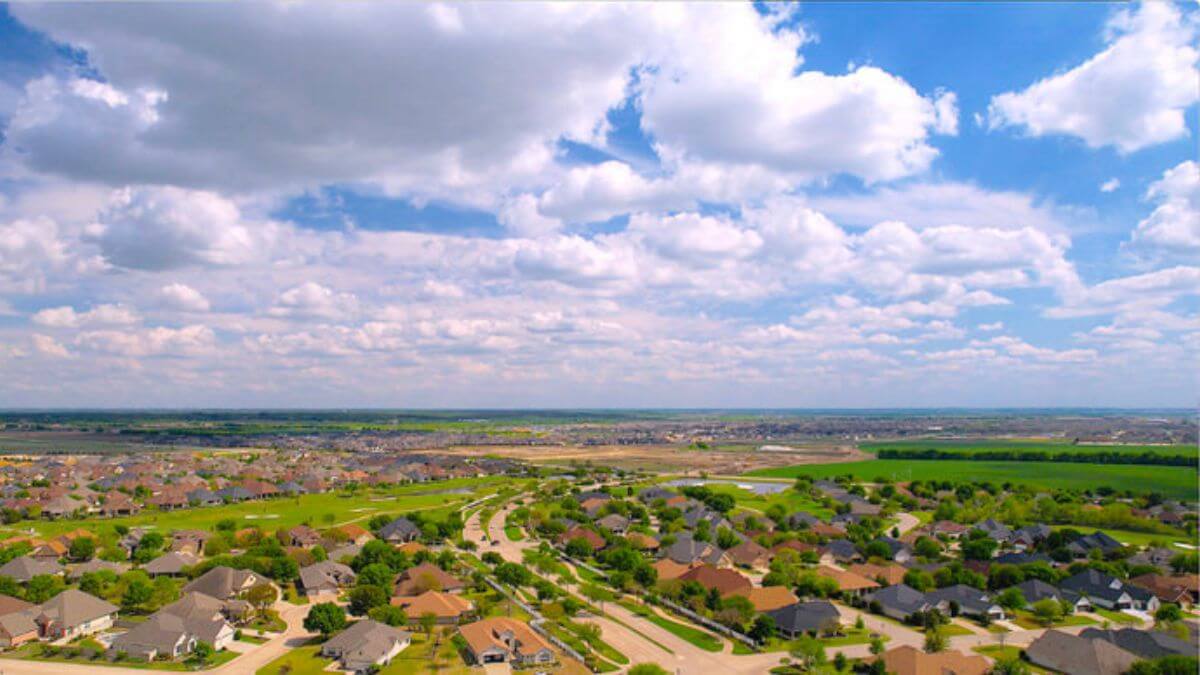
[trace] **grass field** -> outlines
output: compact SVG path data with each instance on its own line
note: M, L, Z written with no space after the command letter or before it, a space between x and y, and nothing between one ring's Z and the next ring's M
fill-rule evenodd
M1054 530L1069 528L1089 533L1098 529L1125 545L1146 546L1154 542L1163 542L1169 544L1180 543L1194 546L1199 542L1190 540L1186 537L1104 528L1094 528L1087 526L1059 525L1051 525Z
M1197 471L1185 467L1082 464L1046 462L1002 462L958 460L869 460L857 462L790 466L753 471L746 475L791 478L802 475L825 478L849 474L860 480L872 480L879 477L900 480L990 481L997 484L1008 482L1048 488L1085 489L1108 486L1118 490L1147 491L1153 489L1169 497L1186 500L1195 498Z
M1020 659L1021 653L1021 649L1017 647L992 645L992 646L979 647L973 648L973 651L989 657L995 660L1015 660ZM1050 671L1025 661L1024 664L1029 667L1030 672L1039 675L1052 673L1054 671Z
M1037 629L1045 627L1038 621L1031 612L1024 610L1019 610L1011 622L1025 629ZM1054 627L1058 627L1088 625L1095 625L1096 621L1086 616L1072 614L1051 625Z
M316 675L323 674L326 667L332 662L319 656L320 645L307 645L291 649L286 653L257 671L257 675Z
M764 512L771 506L778 503L783 505L788 513L794 513L799 510L803 510L825 518L831 517L833 512L810 498L791 490L786 490L780 493L767 495L758 494L752 491L729 484L710 482L704 485L713 492L732 495L738 507L760 512Z
M24 533L25 528L31 527L41 535L50 536L82 527L97 526L108 528L117 525L149 527L165 532L175 529L211 529L222 519L233 518L242 526L258 525L270 529L295 526L309 520L315 527L365 520L376 514L390 514L420 509L432 509L465 503L504 483L501 477L455 479L436 483L416 484L378 490L363 490L350 497L341 491L212 507L191 508L165 512L147 510L134 516L110 519L69 519L53 521L26 521L0 530L11 534Z
M868 443L860 444L859 448L865 452L873 453L881 449L912 450L934 449L960 452L1012 450L1021 451L1042 451L1056 453L1085 453L1116 452L1138 454L1149 452L1154 454L1171 455L1196 455L1200 453L1195 445L1073 444L1065 440L1020 439L972 440L954 440L930 439Z
M1141 622L1138 618L1126 613L1117 611L1113 611L1097 607L1093 609L1093 613L1115 624L1139 626Z

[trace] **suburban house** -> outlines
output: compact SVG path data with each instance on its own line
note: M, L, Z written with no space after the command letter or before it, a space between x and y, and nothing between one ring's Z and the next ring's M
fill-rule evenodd
M1112 610L1136 609L1151 612L1156 611L1160 603L1153 593L1137 586L1127 586L1117 578L1092 569L1087 569L1063 580L1061 584L1061 588L1087 597L1093 605Z
M694 581L709 590L715 589L723 596L731 594L739 590L749 590L754 586L750 580L732 569L720 568L705 564L690 569L678 578L682 582Z
M832 633L839 627L840 615L836 607L828 601L814 601L810 602L799 602L765 612L774 619L778 632L786 638L793 639L805 633L816 635Z
M913 614L935 608L926 598L925 594L918 591L905 584L899 584L876 591L867 598L872 604L878 603L880 614L902 621Z
M116 619L119 607L101 599L76 589L68 589L32 610L34 621L38 626L41 637L53 640L89 635L110 628Z
M190 553L182 552L168 552L145 564L142 569L151 577L160 576L174 576L181 575L185 569L199 563L200 559Z
M349 523L336 528L336 531L345 536L347 541L360 546L375 538L368 530L354 523Z
M846 571L877 582L882 586L888 586L902 583L908 570L900 565L894 564L880 565L864 563L847 566Z
M614 513L601 518L596 521L596 525L608 530L614 534L621 535L627 531L630 523L628 518Z
M606 545L606 541L601 535L594 531L580 526L575 526L564 532L558 539L558 543L564 546L570 542L577 539L582 539L586 541L593 551L603 549Z
M411 633L368 619L364 619L356 622L324 643L321 648L321 655L338 661L343 669L357 673L369 670L374 666L386 665L411 643Z
M35 576L44 575L60 575L66 570L56 562L39 560L33 558L29 556L21 556L11 560L7 563L0 567L0 576L7 576L20 583L26 583Z
M965 616L993 621L1006 618L1003 609L997 604L992 602L989 595L973 587L962 584L957 584L952 586L942 588L932 591L926 595L926 600L931 604L938 606L945 605L953 612L954 607L958 607L958 613Z
M551 663L555 658L551 646L546 640L532 630L526 623L506 617L494 617L461 626L458 630L466 642L468 650L476 663L481 664L510 662L520 664Z
M464 586L462 581L433 564L429 563L424 563L408 569L401 573L396 583L394 595L402 596L417 595L430 590L442 591L452 593L461 591Z
M1200 590L1200 584L1196 575L1186 576L1169 576L1158 574L1145 574L1129 579L1130 585L1146 590L1155 595L1162 602L1175 603L1185 606L1195 604Z
M687 564L698 563L719 564L727 560L724 551L716 545L710 542L701 541L694 539L690 532L681 532L674 543L667 547L664 552L660 549L661 555L678 563Z
M335 599L341 589L354 584L357 576L350 567L341 563L326 560L301 568L299 574L299 586L303 593L311 599Z
M182 592L198 592L222 600L229 600L258 584L261 580L257 574L249 570L239 570L224 566L219 566L212 569L183 587Z
M880 587L878 583L872 580L849 571L839 569L825 565L820 565L816 571L819 576L831 579L836 583L840 592L846 595L855 596L860 596Z
M1046 599L1052 599L1058 601L1068 601L1072 603L1075 611L1091 611L1091 605L1086 596L1070 591L1064 591L1046 582L1035 579L1030 579L1016 586L1021 592L1027 603L1027 608L1039 601Z
M410 621L415 621L428 614L434 615L439 623L456 623L462 619L464 615L474 610L474 604L460 596L433 590L429 590L417 595L409 596L396 596L391 599L390 604L404 609Z
M422 535L419 527L407 518L403 517L399 517L386 525L379 532L379 538L389 543L402 543L416 540Z
M38 629L32 618L30 610L36 606L25 601L5 595L0 595L0 648L11 648L38 638Z
M763 587L740 588L728 593L725 597L736 595L746 597L757 612L767 612L797 603L798 599L792 591L785 586L767 586Z
M1048 630L1027 647L1025 653L1031 663L1048 669L1073 675L1123 675L1138 659L1136 655L1102 639L1090 639L1056 630Z
M317 545L321 543L322 537L316 530L304 525L299 525L284 531L280 537L282 545L303 548L309 548Z
M1094 628L1087 628L1079 634L1082 638L1103 640L1145 659L1155 659L1170 656L1196 656L1197 648L1195 644L1165 632L1161 631L1126 628L1118 630Z
M741 543L729 549L725 553L730 562L735 565L753 569L766 568L773 556L771 551L750 539L747 539Z
M983 675L991 670L990 662L982 656L949 650L933 653L927 653L907 644L889 650L877 657L883 661L887 672L896 675Z
M233 642L235 631L220 613L207 616L198 612L188 612L174 613L169 607L161 610L127 632L117 636L112 640L111 651L122 652L149 660L160 658L179 658L192 652L198 643L206 643L217 649L223 649Z

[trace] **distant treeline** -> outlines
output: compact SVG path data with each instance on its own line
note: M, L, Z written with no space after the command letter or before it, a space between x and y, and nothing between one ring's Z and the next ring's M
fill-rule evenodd
M1151 452L1138 453L1113 451L1082 452L1077 450L1066 452L1052 452L1032 450L981 450L965 452L931 449L880 449L875 453L878 459L930 460L997 461L1032 462L1054 462L1100 464L1156 465L1197 467L1197 456L1173 455Z

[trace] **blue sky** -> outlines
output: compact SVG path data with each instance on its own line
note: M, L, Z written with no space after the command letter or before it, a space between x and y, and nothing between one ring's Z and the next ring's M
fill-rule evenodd
M1200 243L1196 10L1192 4L1152 3L818 3L791 5L285 5L0 6L0 370L0 406L353 406L1189 406L1196 402L1196 363Z

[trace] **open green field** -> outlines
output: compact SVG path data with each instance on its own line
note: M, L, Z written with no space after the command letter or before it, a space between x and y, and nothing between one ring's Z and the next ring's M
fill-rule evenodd
M1190 454L1200 456L1200 450L1194 445L1090 444L1074 444L1065 440L1025 439L965 440L927 439L868 443L860 444L859 448L865 452L874 452L885 449L904 450L919 450L930 449L952 451L967 453L978 451L998 451L1002 450L1083 453L1116 452L1139 454L1147 452L1166 455L1183 455Z
M1010 483L1057 489L1091 489L1103 486L1136 492L1157 491L1173 499L1194 500L1196 496L1197 471L1185 467L1085 464L1048 462L1001 462L958 460L869 460L857 462L804 465L757 470L746 475L791 478L804 474L819 479L851 474L857 480L872 480L880 477L900 481L915 480L988 481L998 484Z
M406 511L453 507L475 499L506 484L504 477L456 479L440 482L408 485L390 488L361 490L351 496L341 491L210 507L190 508L164 512L147 510L130 517L107 519L69 519L53 521L25 521L0 530L10 534L24 533L29 526L43 536L51 536L82 527L110 527L120 524L132 527L150 527L164 532L176 529L213 529L218 522L233 517L242 527L259 526L270 529L295 526L309 520L315 528L365 520L377 514L396 514Z
M767 495L755 493L751 490L740 488L735 485L724 483L709 482L704 486L715 493L728 494L733 497L739 508L760 512L764 512L774 504L782 504L789 514L801 510L809 512L819 517L828 518L832 516L833 512L806 495L802 495L790 489L784 491L780 493Z

